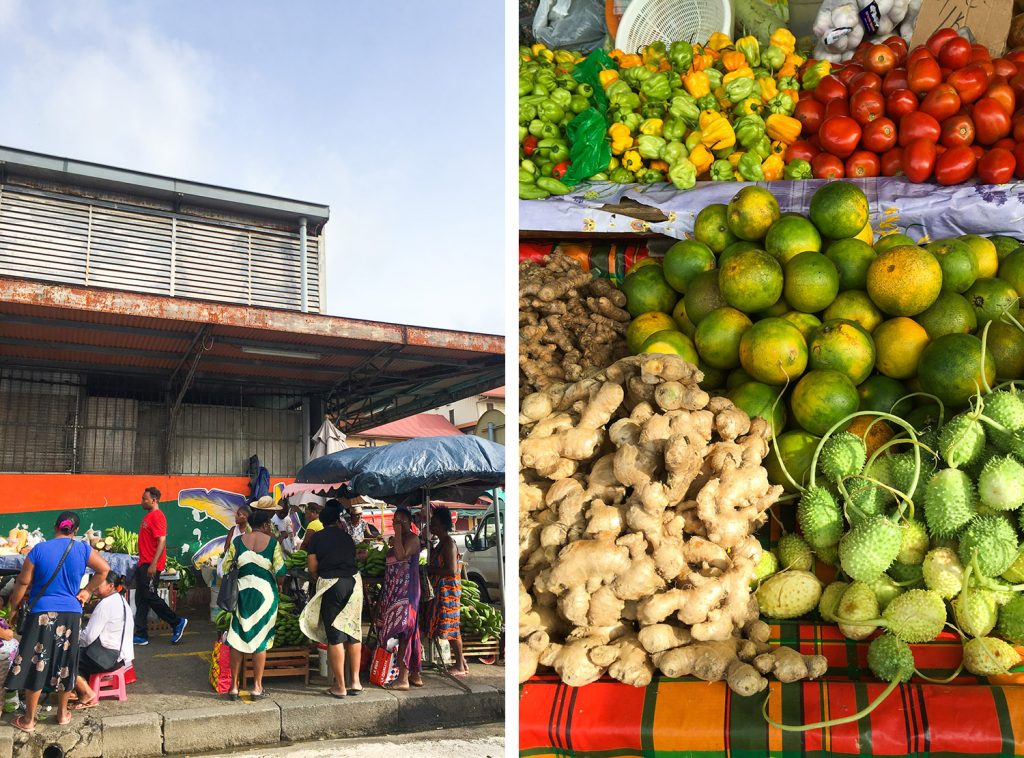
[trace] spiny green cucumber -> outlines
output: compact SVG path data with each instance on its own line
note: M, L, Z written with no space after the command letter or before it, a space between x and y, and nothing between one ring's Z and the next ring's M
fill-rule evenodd
M980 457L984 449L986 439L985 430L981 422L965 413L954 417L940 430L938 443L940 454L951 468L960 468L970 464Z
M1015 562L1019 548L1016 531L1007 519L1001 516L976 516L961 533L958 553L962 563L966 564L974 562L979 572L986 577L994 577L1003 573Z
M957 469L950 468L941 470L932 476L925 489L924 502L924 514L928 532L934 537L953 537L976 515L974 488L967 474Z
M810 571L814 569L814 554L809 544L799 535L792 533L780 538L776 547L779 563L781 569L792 569Z
M846 477L861 473L866 463L866 449L864 441L859 437L849 432L841 432L831 437L825 441L820 452L819 463L822 472L828 480L834 483L838 483Z
M801 496L797 509L797 519L804 539L814 549L836 545L842 536L843 530L843 521L841 512L833 497L823 487L808 487Z
M923 577L927 588L935 592L945 599L951 599L957 596L962 590L963 584L964 568L955 551L946 547L933 548L927 553L922 565Z
M982 470L978 482L978 492L982 503L991 508L1002 511L1014 510L1024 504L1024 466L1011 456L996 456L987 461Z
M843 571L852 578L864 582L871 582L879 578L894 561L900 550L902 535L900 526L885 516L875 516L859 524L843 537L839 545L839 558Z
M980 637L970 640L965 644L963 658L964 666L970 673L980 676L992 676L1003 675L1020 662L1020 657L1011 645L1002 640L991 637Z
M869 584L861 581L855 581L845 590L835 611L834 616L845 620L838 625L841 633L849 639L862 640L870 636L875 630L876 626L872 624L861 626L851 623L860 620L869 621L878 617L881 611L875 593Z

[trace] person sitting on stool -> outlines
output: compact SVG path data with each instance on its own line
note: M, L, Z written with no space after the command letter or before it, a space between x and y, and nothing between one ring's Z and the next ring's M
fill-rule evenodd
M128 603L120 593L124 580L121 575L110 570L95 592L101 599L92 612L89 621L81 633L79 665L75 686L80 701L74 710L82 710L94 707L99 704L99 698L89 685L88 678L96 674L105 673L130 666L134 658L134 650L128 621L131 616ZM97 643L104 650L96 651Z

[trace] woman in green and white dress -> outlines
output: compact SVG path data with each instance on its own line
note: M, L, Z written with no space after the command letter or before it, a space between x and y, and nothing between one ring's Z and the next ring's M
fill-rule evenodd
M285 572L283 555L280 543L270 535L271 511L254 510L249 521L252 532L234 538L224 558L223 569L226 573L238 562L238 597L236 610L232 617L225 640L231 649L230 656L232 687L228 694L230 699L237 701L243 654L248 653L253 656L254 683L250 698L257 700L266 697L262 681L266 659L266 651L273 646L278 605L279 579Z

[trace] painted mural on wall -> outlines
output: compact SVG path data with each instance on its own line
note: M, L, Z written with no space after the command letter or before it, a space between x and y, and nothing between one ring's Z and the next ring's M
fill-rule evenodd
M248 502L249 482L247 477L199 476L155 476L88 474L0 474L0 492L6 493L0 504L0 535L17 525L31 531L37 528L47 537L52 536L55 518L62 510L73 510L79 513L82 533L90 528L101 531L116 525L137 533L144 513L141 504L142 491L150 485L161 490L161 507L168 520L168 554L186 560L205 548L209 554L222 551L224 539L239 506ZM279 500L282 489L291 479L274 480L272 491Z

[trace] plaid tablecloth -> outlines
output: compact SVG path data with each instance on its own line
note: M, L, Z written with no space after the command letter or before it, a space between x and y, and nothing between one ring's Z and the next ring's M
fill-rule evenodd
M609 278L620 284L630 266L641 260L652 256L644 241L630 242L616 242L596 238L592 240L581 241L549 240L531 241L521 240L519 244L519 262L532 261L541 262L545 256L560 252L579 262L584 271L593 271L599 276Z
M984 679L963 674L950 685L931 684L917 678L899 688L868 717L855 723L804 732L784 732L768 726L760 715L765 693L748 698L736 696L723 684L689 679L656 679L648 688L635 688L606 679L582 688L568 688L552 676L537 676L520 688L520 754L526 756L581 756L588 758L619 756L830 756L865 755L950 756L954 755L999 756L1024 755L1024 669L1023 665L1006 677ZM829 661L829 672L822 680L783 685L773 681L768 692L770 717L788 724L810 723L853 714L875 699L886 686L874 679L866 665L867 642L846 641L832 625L785 623L773 627L773 641L797 646L804 653L822 653ZM951 633L934 642L913 647L918 668L930 676L946 676L959 664L961 646Z

